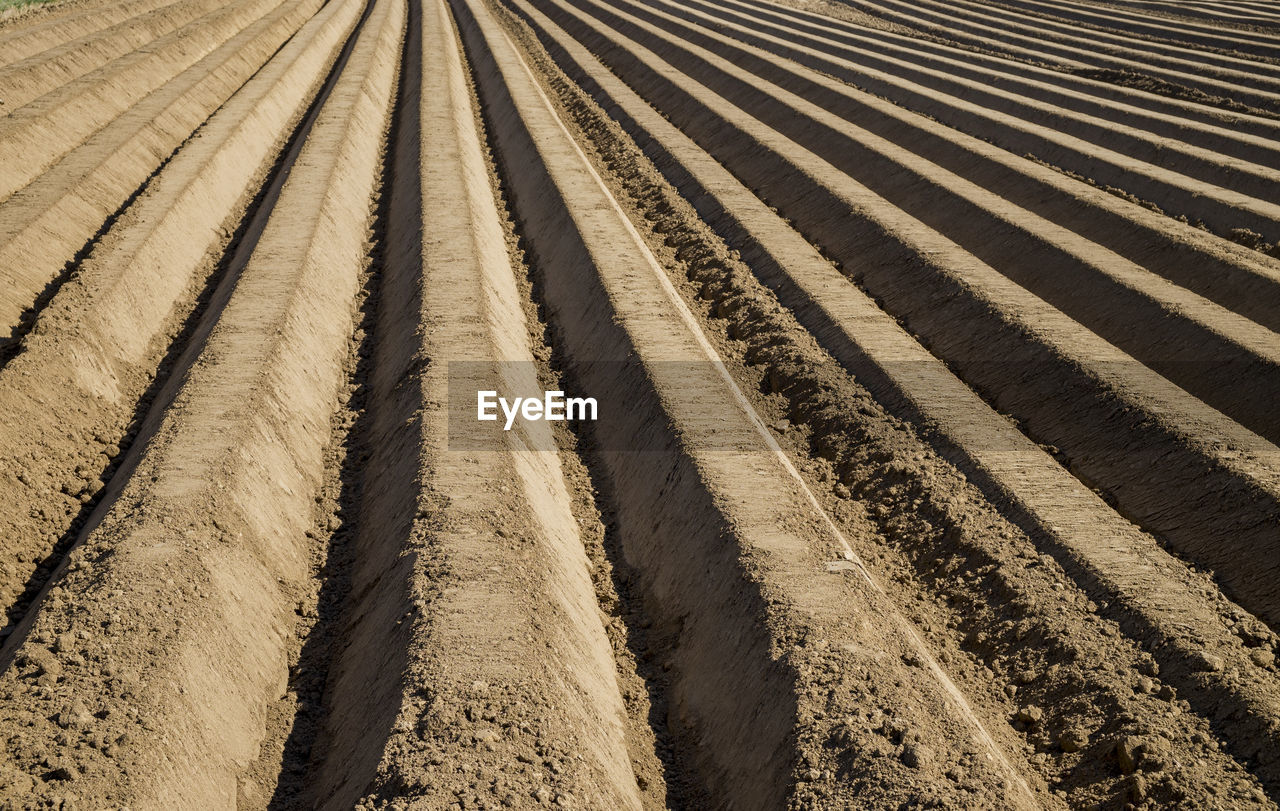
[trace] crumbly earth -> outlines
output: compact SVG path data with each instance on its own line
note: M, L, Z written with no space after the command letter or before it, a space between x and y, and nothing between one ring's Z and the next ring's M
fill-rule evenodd
M237 3L71 0L0 20L0 152L13 156L0 175L0 808L1272 808L1280 797L1280 429L1266 401L1280 386L1280 215L1280 41L1261 7L1233 2L1232 15L1121 1L1052 10L1038 0L909 5L893 0L617 0L243 0ZM600 419L488 428L472 419L476 390L523 395L554 389L599 399Z

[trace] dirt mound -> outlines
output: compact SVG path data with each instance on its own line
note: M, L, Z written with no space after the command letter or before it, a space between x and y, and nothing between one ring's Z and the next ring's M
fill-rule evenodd
M1280 87L1262 27L1223 27L1136 4L850 0L847 6L755 0L268 0L83 3L51 7L0 28L0 289L0 609L0 803L7 807L472 808L1273 807L1280 796L1280 422L1280 261L1280 126L1271 118ZM494 423L477 419L482 391L535 404ZM564 422L546 411L554 393L585 405Z

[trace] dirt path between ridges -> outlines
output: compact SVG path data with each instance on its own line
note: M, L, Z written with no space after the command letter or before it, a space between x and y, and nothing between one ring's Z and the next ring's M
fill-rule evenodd
M217 113L162 171L141 198L109 229L74 279L62 287L34 329L0 370L0 466L7 472L0 480L0 531L8 538L0 564L0 605L6 613L6 634L21 616L81 529L134 438L159 389L181 364L178 355L200 338L196 323L204 310L218 311L243 261L219 261L230 241L246 244L250 236L238 225L293 125L298 121L359 12L356 3L338 3L326 8ZM57 433L42 430L51 418L62 427Z
M1127 58L1136 63L1159 67L1172 66L1196 76L1217 75L1245 86L1275 89L1280 73L1280 66L1268 59L1260 59L1244 54L1155 42L1113 32L1103 32L1014 11L994 5L963 0L944 5L930 0L923 0L916 7L922 16L935 20L946 19L950 25L966 30L1033 43L1038 48L1049 52L1075 54L1087 61L1099 54ZM898 0L875 0L885 6L893 6Z
M783 23L789 37L800 39L825 52L835 55L851 52L871 54L913 66L915 74L934 68L959 80L986 82L979 92L989 96L993 86L1037 102L1050 102L1061 111L1072 110L1086 114L1082 125L1093 116L1140 131L1163 136L1270 167L1280 169L1280 155L1275 142L1277 122L1266 119L1227 114L1207 108L1071 76L1057 71L876 28L852 24L841 16L851 12L827 2L808 2L794 8L763 0L732 0L721 7L754 18ZM1070 129L1080 127L1070 116L1059 116L1054 119Z
M77 273L79 265L132 199L136 198L181 145L282 47L320 6L319 0L287 1L101 129L0 206L0 309L6 334L0 345L0 355L11 356L14 343L31 328L60 286Z
M1280 328L1280 263L1256 250L1207 234L1204 229L1170 219L1174 212L1154 212L1139 204L1130 192L1056 166L1049 170L1038 156L1030 162L1002 152L988 143L965 137L929 121L914 119L897 106L863 100L855 105L850 94L834 94L824 87L825 78L814 75L804 82L793 76L791 85L804 95L803 86L820 88L810 99L826 96L828 107L849 121L871 129L927 159L948 167L1008 200L1066 228L1156 274L1270 328ZM1184 118L1166 117L1173 136L1208 143L1205 132ZM784 41L798 40L837 57L847 53L844 44L791 32ZM779 39L746 37L774 53L797 55ZM997 128L965 127L966 131L1010 147ZM1042 83L1045 100L1060 104L1063 92L1083 96ZM938 112L931 97L915 96L921 102L908 104L916 111ZM1218 167L1228 168L1234 165L1222 152L1203 150ZM1161 136L1158 156L1178 154L1178 146ZM1275 155L1276 138L1249 141ZM1147 133L1151 126L1148 118L1122 131ZM1245 190L1238 177L1230 173L1225 185L1235 191ZM1115 148L1113 129L1093 133ZM1118 106L1098 100L1100 113L1109 117ZM992 83L1007 84L1007 78L995 71L987 79ZM774 77L786 85L790 71L772 70ZM861 74L849 77L860 86L875 84ZM1061 177L1062 172L1087 181L1094 189ZM1090 144L1089 168L1065 161L1089 172L1094 165ZM1071 111L1063 112L1073 123L1082 118ZM954 72L956 63L948 59L944 69ZM1213 149L1230 149L1230 145L1212 143ZM822 61L804 60L812 67L820 67ZM898 93L897 102L911 102ZM1154 293L1151 285L1138 286Z
M1187 21L1174 22L1144 14L1128 12L1114 8L1106 9L1093 4L1072 2L1051 4L1033 0L1000 0L992 5L1003 9L1020 11L1032 16L1048 20L1056 26L1081 24L1090 29L1112 34L1129 35L1160 40L1168 44L1187 44L1208 48L1220 53L1234 51L1237 56L1243 53L1275 59L1280 56L1280 38L1271 32L1250 31L1246 29L1232 29Z
M1105 490L1128 515L1225 579L1236 598L1255 612L1274 621L1273 582L1232 550L1265 548L1277 542L1274 520L1249 512L1276 510L1276 448L1193 398L930 229L872 193L844 173L683 74L657 55L580 12L547 2L539 6L587 42L700 144L798 227L805 236L843 264L845 272L886 307L1001 410L1014 415L1037 440L1062 448L1074 472ZM1215 479L1234 468L1223 488L1254 494L1229 503L1207 495ZM1158 453L1180 464L1156 466L1138 460ZM649 26L639 33L659 44L667 41ZM593 7L595 13L617 20L622 12ZM1063 397L1069 392L1080 394L1066 412ZM993 346L1005 346L998 363L992 355ZM1133 412L1112 406L1128 400ZM1256 540L1234 546L1246 533ZM986 333L988 321L1002 325ZM1155 420L1135 419L1143 411ZM1084 394L1099 383L1106 389Z
M1257 22L1270 18L1280 18L1266 3L1240 2L1197 2L1193 0L1180 2L1161 2L1157 0L1095 0L1090 6L1100 11L1115 10L1139 13L1145 18L1160 22L1205 24L1214 30L1228 32L1236 29L1261 33L1276 33L1275 29L1267 25L1250 25L1249 20Z
M92 136L0 206L0 301L3 305L6 344L29 328L32 320L119 211L182 142L286 40L318 5L317 0L290 1L240 32ZM54 154L76 140L76 127L68 127L44 143ZM5 166L15 171L22 162L18 156Z
M1148 0L1111 0L1097 4L1099 8L1120 8L1139 11L1156 19L1183 22L1193 21L1202 23L1207 20L1215 27L1229 30L1238 28L1266 33L1275 33L1280 25L1280 16L1266 4L1248 3L1184 2L1152 2Z
M429 808L490 803L523 806L542 801L588 808L640 808L642 799L624 738L624 709L572 502L548 423L471 439L451 408L451 397L487 388L528 396L538 387L537 368L481 145L459 44L446 5L430 1L412 13L406 68L388 173L388 206L381 230L383 253L368 384L367 461L359 488L348 604L342 610L325 691L325 716L301 795L292 800L300 807L374 807L391 800Z
M753 6L799 14L818 23L831 36L849 34L881 38L935 55L974 61L1011 76L1030 78L1079 91L1085 95L1119 102L1146 112L1171 115L1214 126L1229 125L1234 132L1269 139L1280 125L1272 114L1220 97L1216 97L1135 73L1082 69L1039 59L1011 55L911 29L872 17L835 0L748 0Z
M683 615L671 671L682 723L698 736L695 755L703 779L720 801L773 808L788 798L805 806L815 799L771 752L794 721L761 716L772 702L760 691L782 689L796 697L802 751L815 765L825 758L805 742L822 739L829 722L809 702L842 707L852 696L831 690L829 679L866 656L896 672L902 661L915 660L900 677L913 685L908 713L935 732L921 733L956 756L969 750L980 786L1003 786L988 801L1040 803L913 631L883 602L883 593L856 573L865 572L718 362L657 263L551 111L533 100L543 95L522 64L494 44L500 34L480 10L478 23L462 23L476 65L482 98L494 120L495 142L548 304L552 327L583 389L619 404L629 386L656 386L620 425L597 423L595 438L614 498L628 561L646 582L647 605L664 622ZM689 532L731 532L750 578L775 607L763 621L784 639L817 643L792 647L787 667L761 669L755 658L774 643L746 640L763 630L720 602L742 589L738 569ZM885 798L921 789L920 779L884 771L871 789ZM564 319L565 311L580 313L582 296L605 296L616 314ZM853 582L821 576L823 556L847 561ZM662 436L662 422L674 420L685 438L678 446ZM655 443L647 453L620 449L621 437ZM642 364L619 374L616 363L629 352L638 352ZM754 714L755 731L745 736L737 726ZM731 403L728 413L708 414L711 402ZM841 798L852 787L834 780L829 789ZM687 580L693 571L706 571L701 586ZM668 416L656 422L645 411L657 407ZM727 637L757 629L734 645ZM929 784L931 790L948 793L948 787ZM900 649L905 660L884 655Z
M969 6L996 12L1002 19L1042 26L1041 32L1058 38L1069 37L1079 30L1087 36L1100 37L1103 42L1123 46L1126 40L1137 42L1139 47L1153 47L1158 53L1180 55L1194 59L1196 52L1210 53L1209 62L1249 66L1252 61L1273 69L1280 61L1280 40L1275 33L1241 27L1234 30L1188 22L1175 23L1117 9L1102 10L1081 3L1049 4L1031 0L982 0Z
M987 496L1047 549L1067 553L1062 565L1098 601L1112 605L1122 628L1153 650L1165 675L1206 717L1220 722L1222 707L1239 709L1241 725L1222 738L1245 759L1255 757L1254 742L1275 736L1277 684L1254 668L1251 650L1258 644L1267 655L1275 642L1256 621L1240 640L1228 631L1234 607L1202 599L1203 582L1160 551L1152 538L1144 537L964 387L937 361L714 161L601 67L581 46L567 41L540 13L521 2L520 11L554 42L557 58L616 115L697 207L734 245L820 342L868 386L879 403L897 403L896 412L911 422L937 426L943 449L954 448L989 482ZM897 428L867 428L864 409L831 406L871 397L834 390L820 356L779 347L784 329L771 326L771 304L717 273L718 262L729 261L705 246L663 199L647 191L654 180L630 169L635 161L615 149L609 162L632 170L629 187L642 203L719 317L729 319L729 334L747 342L747 363L763 366L768 387L788 393L791 419L809 423L817 453L832 459L838 475L819 464L827 476L856 491L860 499L878 498L907 507L897 490L902 474L924 478L923 492L944 491L937 468L882 463L884 459L909 458L920 462L922 452L876 450L883 443L898 445ZM917 537L917 564L925 578L938 582L936 554L958 555L947 536L971 537L953 497L932 503L929 519L908 507L900 518L881 505L875 512L892 538ZM1044 673L1046 662L1021 670L1014 663L1028 654L1020 635L975 626L969 633L980 641L989 665L1003 671L1012 689L1033 694L1017 673ZM1068 716L1039 728L1072 729L1069 695L1100 689L1112 697L1095 696L1087 704L1096 707L1126 702L1131 690L1122 677L1148 667L1136 662L1114 682L1092 679L1041 705ZM1251 676L1208 683L1194 675L1201 652L1179 642L1189 625L1193 634L1232 658L1234 669ZM1037 615L1043 598L990 593L966 601L967 609L1018 605L1017 613ZM1228 763L1219 776L1175 780L1164 789L1178 793L1205 789L1236 768ZM1003 555L990 545L990 527L959 546L979 558ZM1065 783L1080 781L1095 765L1068 759L1069 770L1055 777ZM1032 571L1016 559L1035 560L1036 553L1024 547L1000 571ZM1073 651L1089 634L1074 626L1059 637ZM944 589L972 590L963 569L978 566L970 561ZM1088 628L1098 607L1084 599L1085 608L1074 622ZM1036 730L1037 748L1055 752L1054 741ZM587 137L609 141L604 129L593 121ZM1151 707L1146 725L1161 726L1159 707ZM1179 737L1190 745L1202 735L1189 727ZM1114 654L1080 655L1082 663L1114 658ZM1000 588L1026 588L1005 573ZM1088 671L1061 665L1057 669L1081 678ZM990 649L1004 636L1007 655ZM1104 782L1118 778L1105 769L1095 779ZM1098 785L1075 785L1075 791L1098 791ZM1204 780L1199 789L1188 789L1186 781ZM1073 805L1085 804L1085 795L1073 795ZM1241 797L1255 790L1245 785Z
M943 127L895 128L883 99L832 114L838 82L754 51L728 82L682 55L712 41L672 16L646 31L626 11L662 8L692 21L712 6L572 0L329 0L260 0L257 14L201 46L203 55L69 140L0 211L0 258L27 289L0 356L0 606L9 613L0 660L0 804L75 807L409 808L1270 807L1280 794L1280 706L1271 564L1279 451L1154 373L1065 315L1048 291L980 261L1051 236L1080 268L1025 250L1027 263L1065 275L1097 266L1075 294L1087 322L1095 299L1130 330L1204 349L1188 330L1261 357L1238 328L1250 311L1271 328L1272 267L1109 197L1044 169L970 160ZM87 44L73 71L117 53L111 88L165 44L110 39L166 18L153 4L89 27L80 5L44 18L49 65ZM522 395L558 387L600 399L601 421L476 433L474 393L482 387ZM952 243L944 223L912 219L917 197L930 192L953 207L972 197L980 216ZM1152 237L1154 247L1089 252L1064 229L1106 230L1105 221ZM1239 397L1270 386L1270 367L1204 396L1246 423ZM50 99L90 98L88 73L64 83L46 75ZM200 38L249 5L248 1L187 23ZM811 103L788 124L785 96L762 73ZM859 165L873 140L899 163ZM1069 192L1040 209L1040 186ZM992 352L1029 365L981 363Z
M169 4L176 0L129 0L121 3L88 2L62 2L43 8L38 19L19 21L0 21L0 69L23 60L82 38L90 38L97 32Z
M1267 371L1280 357L1280 340L1274 332L1185 290L1112 250L1123 250L1156 267L1164 266L1159 250L1180 240L1165 233L1194 230L1162 219L979 140L958 133L787 62L698 29L683 29L676 17L627 2L612 8L619 15L624 7L641 17L619 17L624 27L640 18L652 21L636 34L687 75L800 144L812 150L901 210L944 235L1015 282L1264 437L1280 438L1271 403L1278 397L1268 386L1278 376ZM1278 267L1261 267L1260 260L1224 276L1254 278L1256 287L1265 288ZM1205 244L1205 265L1231 266ZM662 39L653 38L654 25L670 32ZM670 42L682 34L687 45L681 50ZM748 82L762 79L778 84L749 87Z
M949 65L920 69L913 55L886 58L824 38L791 31L788 26L700 2L681 7L664 1L644 4L671 13L687 21L838 78L895 103L1019 155L1028 154L1083 175L1104 186L1112 186L1157 203L1164 211L1202 221L1223 235L1244 224L1250 215L1236 211L1253 206L1265 213L1268 200L1276 199L1280 172L1242 160L1226 162L1222 153L1196 145L1157 137L1113 121L1110 110L1097 117L1063 111L1059 93L1042 86L1037 89L1043 98L1028 98L1000 87L999 77L988 75L969 80L955 77ZM1273 228L1274 211L1260 215L1263 229ZM1227 203L1230 213L1214 209L1214 204L1204 197Z
M99 32L84 40L70 42L0 70L0 114L10 114L43 94L59 87L111 61L148 45L159 38L205 14L209 7L193 0L181 0L171 5L158 7Z
M376 3L281 192L279 202L217 323L119 496L101 507L102 519L74 554L66 575L51 588L1 680L14 733L6 741L13 769L6 789L15 800L71 795L85 805L123 804L140 807L227 807L235 803L238 776L258 756L267 707L279 697L286 674L286 634L299 593L309 576L308 528L346 355L385 123L391 99L403 22L401 3Z
M150 47L124 55L116 61L69 82L0 119L0 142L9 158L0 168L0 199L6 199L30 183L63 156L146 97L162 89L169 82L279 6L283 0L241 0L224 6L206 0L204 15L158 39ZM201 73L211 72L212 66L204 66Z
M926 5L906 6L893 0L840 0L850 7L878 18L959 43L1044 64L1054 64L1066 68L1102 68L1173 83L1183 88L1259 108L1272 115L1280 111L1280 82L1273 76L1252 74L1244 70L1211 66L1198 61L1159 56L1146 50L1136 53L1131 50L1101 47L1090 49L1006 30L996 26L967 20ZM1198 56L1207 56L1202 52L1188 52ZM1114 54L1116 50L1133 58Z

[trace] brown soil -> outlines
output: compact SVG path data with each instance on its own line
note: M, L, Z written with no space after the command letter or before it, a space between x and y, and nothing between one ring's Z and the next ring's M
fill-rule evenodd
M1272 808L1280 798L1280 423L1280 261L1266 254L1280 239L1280 128L1242 108L1280 97L1265 50L1266 26L1170 16L1162 3L938 3L615 0L137 0L117 5L81 0L27 14L0 27L0 510L0 808ZM511 398L558 390L599 402L598 420L477 423L474 397L486 388ZM1027 34L1025 19L1078 21L1077 33ZM1101 46L1114 31L1138 35L1122 57ZM1265 12L1223 0L1240 19Z
M900 0L838 0L854 10L943 39L986 51L1035 62L1056 64L1060 68L1094 68L1135 73L1263 110L1272 116L1280 113L1280 66L1241 55L1224 54L1141 40L1125 33L1096 31L1066 22L1050 24L1042 18L1010 12L973 0L950 3L926 0L911 5ZM1268 51L1274 53L1274 42Z

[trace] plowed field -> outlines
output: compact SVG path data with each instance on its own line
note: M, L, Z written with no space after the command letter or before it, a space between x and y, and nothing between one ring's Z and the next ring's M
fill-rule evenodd
M231 0L72 0L24 8L0 26L0 808L418 809L1276 808L1280 782L1280 9L1254 0ZM504 399L493 421L480 420L485 391ZM549 419L553 392L569 398L568 420Z

